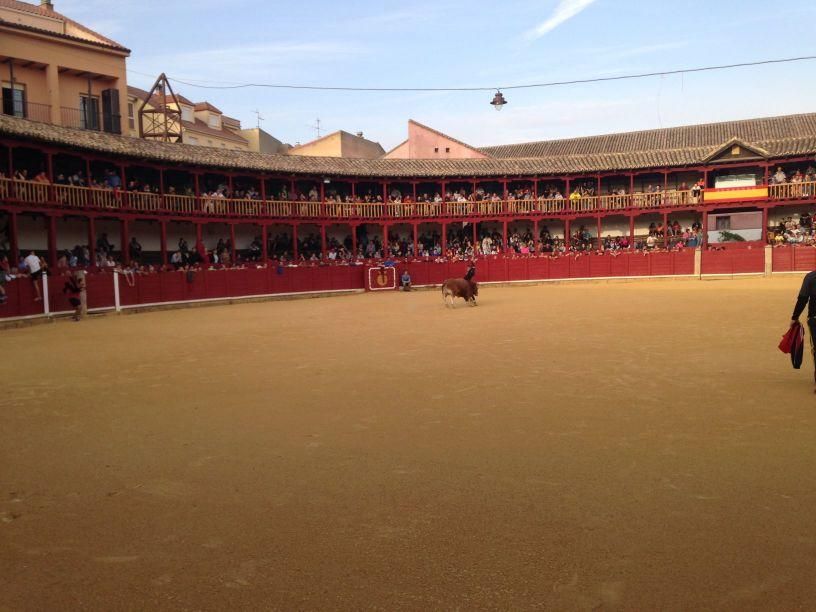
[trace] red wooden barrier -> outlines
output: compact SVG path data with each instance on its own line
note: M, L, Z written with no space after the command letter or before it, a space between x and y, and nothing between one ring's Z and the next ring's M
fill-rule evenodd
M794 270L794 249L787 247L782 247L772 249L772 270L775 272L789 272Z
M735 249L723 251L702 251L701 270L702 274L727 274L750 273L760 273L764 271L764 249Z

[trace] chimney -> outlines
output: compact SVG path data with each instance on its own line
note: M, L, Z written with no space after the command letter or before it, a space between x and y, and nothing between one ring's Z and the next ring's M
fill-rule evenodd
M40 0L40 6L48 10L52 11L55 9L51 0Z
M358 131L356 134L357 137L362 138L363 138L363 133L362 131Z

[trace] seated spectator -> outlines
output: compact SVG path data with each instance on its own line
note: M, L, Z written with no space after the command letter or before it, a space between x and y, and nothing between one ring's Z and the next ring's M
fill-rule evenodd
M403 291L412 291L411 283L411 279L410 275L407 270L404 270L402 274L400 279L401 287Z

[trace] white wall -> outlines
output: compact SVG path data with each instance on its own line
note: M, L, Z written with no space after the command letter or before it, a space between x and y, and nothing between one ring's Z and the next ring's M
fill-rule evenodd
M78 245L87 245L88 241L88 223L86 219L70 217L56 219L56 225L57 247L58 251L71 250Z
M42 215L38 215L34 216L26 214L21 214L17 216L18 235L18 243L21 254L33 249L40 251L47 251L48 247L48 239L47 218Z

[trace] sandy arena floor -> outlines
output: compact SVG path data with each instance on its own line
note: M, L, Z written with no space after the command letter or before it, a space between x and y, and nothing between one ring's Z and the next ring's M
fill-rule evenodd
M354 296L157 312L0 331L3 356L0 414L0 610L474 609L478 608L578 610L813 609L816 599L816 408L809 355L798 373L775 348L787 323L801 278L483 288L480 307L445 311L438 291Z

